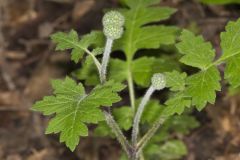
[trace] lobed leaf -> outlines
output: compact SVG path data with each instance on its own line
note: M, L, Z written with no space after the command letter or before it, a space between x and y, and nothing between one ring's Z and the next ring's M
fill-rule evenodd
M181 91L185 89L185 80L187 76L187 74L185 73L181 73L177 71L173 70L175 71L170 72L166 72L165 75L166 77L167 87L169 87L171 91Z
M240 45L239 47L240 41L240 19L235 22L229 22L227 26L226 27L226 32L222 32L221 35L221 46L223 51L223 55L220 58L220 60L222 60L226 62L226 68L224 74L225 72L225 79L227 79L234 89L240 86L240 75L239 77L240 69Z
M102 46L103 46L104 38L102 33L97 31L94 31L84 36L79 39L77 32L75 30L71 30L69 33L59 32L56 33L51 36L51 38L56 44L56 50L60 50L61 51L69 49L71 49L71 60L72 60L76 63L82 58L85 52L87 52L88 48L93 45Z
M192 105L196 105L196 106L198 110L202 110L208 102L212 104L216 103L215 102L216 96L216 91L220 91L221 90L221 86L219 81L221 80L220 74L217 68L214 66L205 71L202 71L187 78L187 79L186 83L188 87L186 90L186 95L192 97Z
M121 100L117 93L125 87L121 84L110 81L103 85L99 85L94 88L89 94L86 94L83 87L81 83L79 85L73 80L67 77L65 80L56 80L52 83L54 90L54 95L46 97L42 100L35 103L32 109L36 111L39 111L46 115L55 115L51 120L46 131L47 134L54 133L60 133L60 142L65 142L66 145L73 151L78 144L81 136L88 136L88 129L86 124L93 123L97 123L100 121L104 120L103 114L99 107L104 106L110 106L115 103Z
M215 56L215 52L212 46L209 42L205 42L202 36L195 36L192 32L185 30L184 30L180 36L181 42L177 44L177 47L180 53L181 53L185 55L179 60L183 63L190 66L200 68L198 69L204 70L210 66Z
M163 112L163 115L170 116L175 114L175 113L179 114L179 115L183 113L186 107L188 108L191 107L191 99L189 97L185 97L183 93L179 93L177 94L172 98L171 98L165 102L166 107L165 108Z
M177 10L166 7L150 7L150 5L155 4L159 2L159 0L126 0L125 2L129 7L129 9L121 9L122 13L125 17L125 27L126 29L121 39L117 41L115 45L115 49L123 50L128 58L133 58L137 50L147 48L159 48L161 45L174 43L175 41L176 34L178 30L176 27L156 26L143 26L153 22L157 22L169 18L171 14L172 14Z
M221 91L220 82L221 78L218 70L213 61L215 56L215 53L210 43L209 42L205 42L202 36L196 36L192 33L190 31L184 30L181 36L181 42L176 45L178 49L184 56L179 60L187 65L199 68L201 71L191 76L186 79L186 87L185 96L192 98L192 105L195 105L199 111L200 110L203 109L207 102L214 104L216 97L216 91Z

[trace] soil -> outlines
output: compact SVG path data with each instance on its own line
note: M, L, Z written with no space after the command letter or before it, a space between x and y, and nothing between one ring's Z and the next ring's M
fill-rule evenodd
M32 112L30 108L35 101L41 99L43 96L51 94L51 89L49 81L54 78L59 78L71 72L77 66L71 62L68 54L62 54L54 52L54 46L49 39L49 35L54 31L76 29L80 35L86 33L93 29L101 29L101 19L104 8L117 7L117 0L20 0L0 0L0 92L0 160L67 160L71 159L80 160L117 160L120 153L120 148L117 142L111 139L90 137L82 140L76 151L72 153L63 145L58 142L58 136L43 134L49 119L37 113ZM240 160L240 95L231 96L227 94L225 87L222 92L218 94L217 103L214 105L209 105L203 112L195 114L198 119L201 123L201 126L193 131L187 136L184 139L188 146L189 150L188 156L183 159L188 160ZM224 26L228 21L237 19L240 15L240 6L235 5L221 6L208 6L200 4L193 0L162 0L161 4L165 6L170 6L178 9L178 12L169 20L165 22L168 24L173 24L183 28L188 28L197 31L202 34L206 39L211 41L219 56L220 53L219 38L219 33L224 30Z

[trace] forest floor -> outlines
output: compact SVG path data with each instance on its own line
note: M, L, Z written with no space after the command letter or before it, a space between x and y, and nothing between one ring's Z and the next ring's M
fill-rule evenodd
M104 8L117 7L117 0L5 0L0 0L0 92L0 160L68 160L72 159L87 160L116 160L120 153L120 148L117 142L113 140L105 138L95 138L91 137L82 140L76 151L73 154L58 142L58 136L47 135L43 135L48 119L29 110L34 102L51 93L51 89L49 81L54 78L59 78L71 72L77 66L69 61L69 55L65 54L57 54L54 50L54 46L49 39L49 35L54 31L76 29L80 35L86 33L93 29L101 29L101 19ZM214 106L210 105L201 113L196 113L197 118L201 122L201 126L193 131L187 136L184 139L189 149L188 157L183 158L187 160L240 160L240 95L230 96L224 91L218 95L217 102ZM224 30L224 27L229 20L234 20L240 17L240 6L207 6L197 3L193 0L162 0L162 5L178 8L178 12L169 20L165 23L176 25L183 28L191 28L198 32L203 34L204 38L211 41L217 52L220 53L219 37L219 33Z

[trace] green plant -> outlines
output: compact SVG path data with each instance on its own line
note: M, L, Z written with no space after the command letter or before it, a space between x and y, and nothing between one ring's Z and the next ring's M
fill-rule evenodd
M201 0L201 2L208 4L219 4L223 5L224 4L239 4L240 2L239 0Z
M60 142L63 142L73 151L79 143L80 136L84 137L88 135L88 130L87 125L92 124L97 124L96 133L110 135L108 127L110 128L121 145L129 159L134 160L147 156L153 160L155 156L167 159L176 159L186 154L186 148L182 142L169 138L168 132L170 128L176 125L173 130L186 134L189 130L199 125L193 117L185 115L184 111L194 105L199 111L203 109L208 102L214 104L216 97L216 91L220 91L221 87L220 83L221 77L217 66L226 63L225 78L234 88L240 85L239 71L240 69L240 48L238 45L240 41L240 19L236 22L230 22L226 28L226 32L221 33L221 43L223 55L215 61L215 52L210 43L205 41L201 36L196 36L189 31L183 30L180 37L180 41L176 46L179 51L182 55L180 62L184 64L198 69L198 72L190 75L184 72L180 72L179 67L169 64L170 59L165 57L149 56L144 55L140 56L136 56L137 51L144 49L157 49L164 45L173 45L179 31L178 27L174 27L159 25L148 25L167 18L176 11L167 7L152 7L160 0L126 0L124 1L128 8L123 8L118 11L111 11L106 13L103 19L104 32L94 31L89 34L79 38L76 31L73 30L68 33L60 32L52 35L52 39L57 45L56 50L71 50L71 59L77 63L82 59L86 59L82 67L77 75L89 85L97 85L87 94L82 83L76 83L73 79L68 77L64 80L55 80L51 83L54 90L54 95L45 97L42 101L37 102L33 107L33 110L42 112L45 115L55 115L49 123L46 133L60 133ZM113 112L109 109L114 103L119 102L122 98L117 94L124 89L125 85L121 84L126 80L129 92L131 106L114 107ZM134 83L144 88L150 86L143 98L137 99L135 95ZM161 106L157 99L151 99L151 95L156 91L162 91L163 89L167 96L161 100L167 99ZM123 52L126 58L126 61L116 58L110 58L110 52L119 50ZM124 131L133 128L131 142L128 141L123 132ZM160 153L156 153L156 148L160 144ZM102 63L99 60L99 56L103 53ZM106 71L109 62L109 72ZM140 124L146 126L140 129ZM157 130L162 126L160 132ZM106 41L105 48L103 42ZM166 153L171 151L171 155ZM188 121L193 123L186 123Z

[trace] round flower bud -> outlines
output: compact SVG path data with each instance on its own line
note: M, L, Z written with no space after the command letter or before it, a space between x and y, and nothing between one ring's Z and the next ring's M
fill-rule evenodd
M116 11L110 11L108 12L104 15L104 16L102 20L103 26L107 26L112 25L118 27L122 27L124 25L124 21L125 21L124 17L120 12Z
M108 25L110 26L105 26L103 31L105 36L108 38L112 39L113 40L121 38L121 37L123 33L123 27L114 27L116 26Z
M157 74L154 74L151 80L152 84L152 87L157 90L160 90L166 87L166 79L165 75L164 75L160 73L155 73Z

